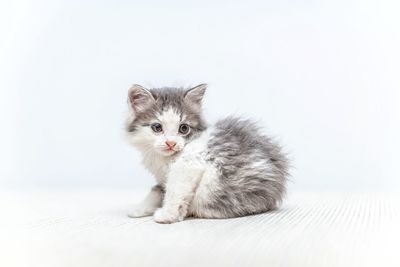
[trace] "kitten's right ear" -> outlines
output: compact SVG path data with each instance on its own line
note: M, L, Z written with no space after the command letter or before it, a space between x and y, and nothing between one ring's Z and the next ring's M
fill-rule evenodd
M155 100L153 96L149 90L140 85L136 84L135 84L129 89L128 96L128 102L131 109L136 113L138 113L144 111L148 108L153 104L154 104Z

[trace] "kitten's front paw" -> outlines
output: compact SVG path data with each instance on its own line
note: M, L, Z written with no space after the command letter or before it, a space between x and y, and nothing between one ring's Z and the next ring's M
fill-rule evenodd
M183 216L180 216L179 212L178 211L174 212L172 212L164 208L159 208L161 209L156 210L153 217L154 221L158 223L167 224L178 222L183 220Z
M154 208L147 207L139 205L138 205L134 207L128 214L129 217L134 218L144 217L152 215L154 212Z

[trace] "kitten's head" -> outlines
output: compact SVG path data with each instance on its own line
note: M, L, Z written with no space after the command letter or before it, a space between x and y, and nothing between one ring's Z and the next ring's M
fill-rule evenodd
M195 87L188 89L173 88L147 89L139 85L133 85L130 89L128 94L129 114L126 128L129 141L141 150L145 152L155 152L164 156L170 156L183 149L186 144L207 128L203 120L201 109L201 102L206 89L206 84L202 84Z

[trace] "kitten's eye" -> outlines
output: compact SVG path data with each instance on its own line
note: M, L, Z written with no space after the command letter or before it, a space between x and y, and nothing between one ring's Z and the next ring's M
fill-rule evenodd
M188 133L190 129L190 127L186 124L181 124L179 128L179 133L184 135Z
M162 132L163 128L162 130L162 125L159 123L155 123L151 125L151 128L154 132L158 133Z

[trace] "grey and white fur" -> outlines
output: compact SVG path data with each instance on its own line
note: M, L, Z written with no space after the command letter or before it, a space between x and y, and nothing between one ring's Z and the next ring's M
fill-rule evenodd
M229 218L260 213L276 209L280 204L285 193L288 174L288 159L278 144L262 133L256 122L235 117L228 117L219 121L214 125L207 125L202 114L202 100L207 87L204 83L193 88L171 88L147 89L139 85L133 85L128 92L129 115L126 124L126 130L128 141L142 153L144 166L153 174L157 182L146 198L128 214L132 217L153 216L155 221L161 223L171 223L182 221L185 217L212 218Z

